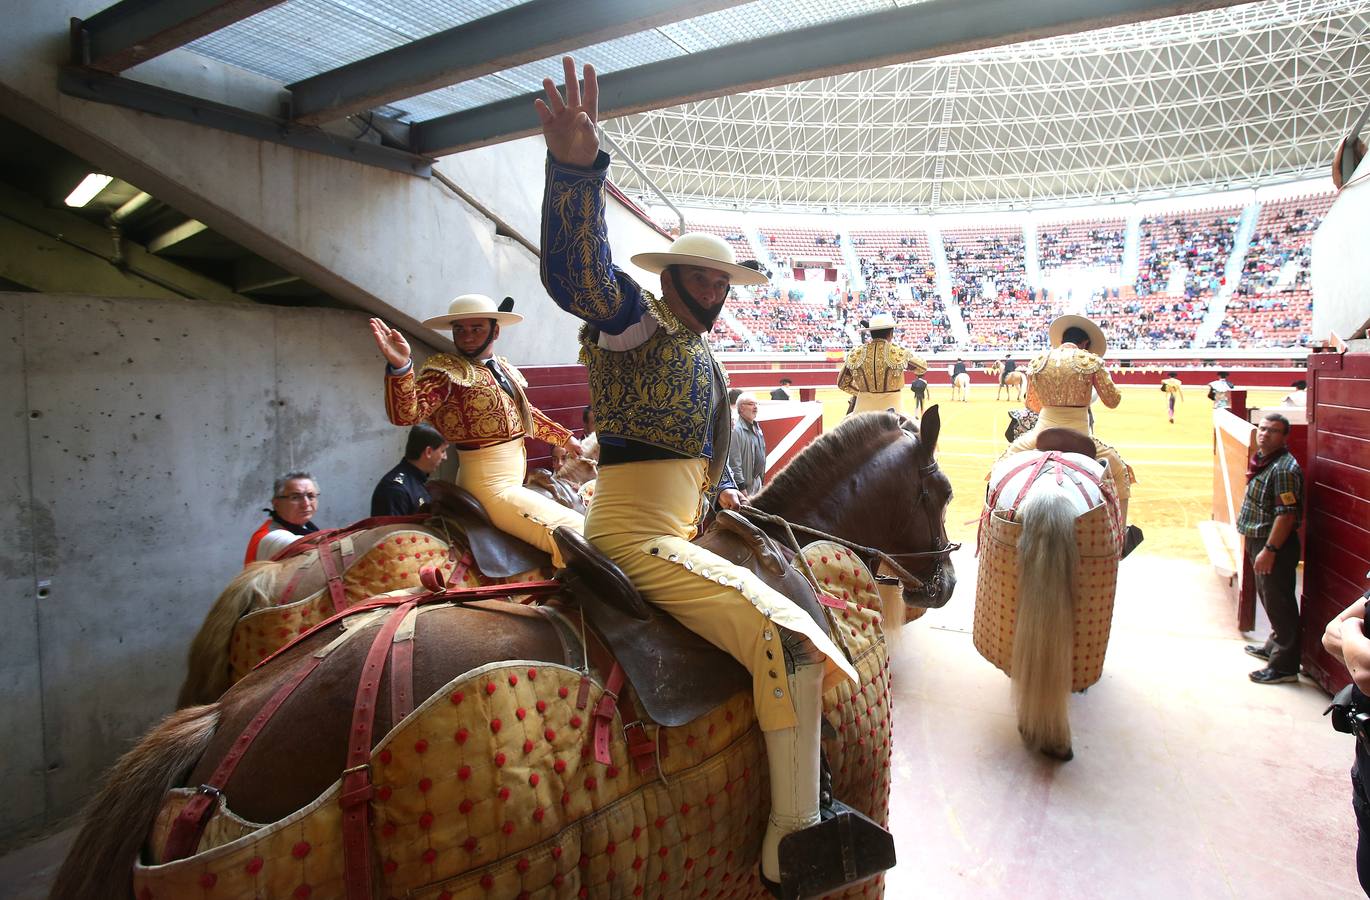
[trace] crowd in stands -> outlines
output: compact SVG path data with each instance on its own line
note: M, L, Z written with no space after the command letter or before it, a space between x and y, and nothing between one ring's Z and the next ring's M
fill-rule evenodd
M1077 268L1106 269L1114 273L1120 272L1125 248L1126 224L1123 219L1044 224L1038 226L1037 241L1041 269L1073 267Z
M1142 218L1139 247L1139 266L1135 292L1140 296L1171 294L1172 270L1177 263L1184 271L1182 295L1189 300L1215 295L1223 283L1225 267L1231 254L1241 210L1239 206L1191 213L1173 212Z
M1330 193L1262 203L1238 284L1229 292L1225 277L1243 211L1237 206L1160 213L1140 219L1136 282L1096 293L1084 309L1108 331L1111 346L1130 349L1177 349L1191 347L1213 299L1231 293L1224 319L1208 347L1291 347L1311 340L1310 239L1333 201ZM859 324L876 312L889 312L900 322L901 340L909 347L928 352L957 347L937 286L938 272L926 231L922 227L852 230L849 235L865 289L847 287L841 234L814 228L765 227L759 233L774 261L784 267L804 262L837 270L840 277L824 304L773 288L732 301L728 307L752 337L748 340L721 320L712 340L717 349L843 351L860 339ZM948 228L941 233L952 297L971 339L959 349L1032 351L1044 346L1050 319L1079 305L1029 286L1024 229L1018 227ZM1127 225L1122 219L1100 219L1039 224L1036 243L1040 268L1123 269ZM726 238L740 259L754 256L740 224L692 226Z
M1197 300L1164 296L1137 296L1125 291L1122 296L1117 292L1096 295L1089 304L1087 314L1098 322L1107 334L1110 346L1129 349L1176 349L1189 347L1205 314L1205 304Z

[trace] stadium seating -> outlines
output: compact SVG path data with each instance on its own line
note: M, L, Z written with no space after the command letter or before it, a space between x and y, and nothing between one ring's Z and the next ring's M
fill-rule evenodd
M844 266L844 262L838 236L835 232L815 229L765 227L760 230L761 237L772 257L778 264L792 267L795 261L814 262L819 261L827 263L836 268Z
M1224 321L1212 344L1218 346L1265 347L1306 343L1311 336L1311 297L1309 293L1311 239L1336 194L1329 192L1263 203L1252 237L1236 294L1228 304Z
M972 341L969 349L1032 348L1043 345L1046 326L1052 314L1051 305L1026 286L1025 236L1021 228L1016 226L976 229L946 229L942 236L950 273L953 297L967 326Z
M1093 220L1046 223L1040 223L1037 228L1037 240L1040 265L1043 270L1071 267L1076 268L1106 269L1114 273L1120 273L1125 245L1126 223L1124 219L1098 219Z
M756 254L750 245L741 223L703 223L691 222L686 226L690 232L701 232L715 235L724 238L729 244L738 260L745 260L754 258Z

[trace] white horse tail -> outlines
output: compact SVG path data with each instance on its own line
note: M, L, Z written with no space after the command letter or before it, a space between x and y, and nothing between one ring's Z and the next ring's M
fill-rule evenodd
M1068 703L1072 679L1074 612L1072 582L1078 561L1075 533L1076 512L1069 497L1058 490L1033 491L1020 508L1017 518L1023 525L1019 541L1020 578L1012 662L1012 694L1017 711L1020 734L1029 746L1061 759L1072 758Z
M230 646L237 623L248 612L273 605L279 575L294 559L281 562L259 562L248 565L228 586L214 603L192 642L188 658L187 676L179 692L177 708L215 702L231 686L230 659Z

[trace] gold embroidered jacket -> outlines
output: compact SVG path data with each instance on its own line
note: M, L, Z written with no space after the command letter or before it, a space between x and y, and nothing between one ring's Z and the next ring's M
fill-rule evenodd
M904 385L903 374L906 369L912 369L916 375L923 375L928 369L926 361L900 345L889 340L874 339L848 352L837 386L846 393L884 393L902 390Z
M429 358L416 375L413 367L402 374L386 376L386 409L389 420L395 425L408 426L426 421L433 425L447 440L462 449L475 449L529 436L557 446L565 446L572 436L571 432L531 405L523 392L527 382L518 370L502 357L495 357L513 385L518 396L512 398L499 386L490 370L457 355L441 353Z
M604 220L604 177L610 158L603 152L590 170L566 166L548 158L542 222L542 281L552 299L563 309L587 323L581 332L581 360L586 366L600 443L608 447L634 440L689 457L710 459L711 480L724 482L730 427L726 403L727 377L712 356L703 337L680 324L665 302L643 289L613 263Z
M1028 365L1028 387L1025 404L1030 410L1039 411L1045 406L1066 407L1084 407L1090 404L1092 391L1097 391L1100 400L1110 409L1119 405L1121 396L1106 369L1101 358L1068 342L1036 356Z

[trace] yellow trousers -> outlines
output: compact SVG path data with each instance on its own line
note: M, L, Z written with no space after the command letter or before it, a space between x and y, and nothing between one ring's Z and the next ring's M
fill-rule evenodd
M564 563L552 536L552 530L562 524L583 532L584 521L581 515L523 486L526 469L526 455L522 438L475 450L458 450L459 467L457 484L477 498L483 505L493 524L502 531L517 537L551 554L555 565L561 567Z
M892 408L898 413L905 414L904 403L904 390L898 390L889 392L870 392L860 391L855 394L856 401L852 414L871 411L884 411Z
M707 480L707 460L670 459L617 464L600 468L594 499L585 522L585 536L627 573L644 597L743 664L753 676L754 702L761 730L770 731L794 727L797 721L787 679L780 628L803 634L828 660L824 688L844 675L856 683L856 673L840 650L807 613L742 568L687 542L694 536Z
M1036 427L1021 436L1010 445L1005 455L1026 450L1036 449L1038 433L1043 430L1056 427L1066 428L1088 437L1093 437L1088 426L1088 407L1068 407L1046 406L1041 409ZM1130 497L1130 486L1133 480L1131 470L1115 449L1094 437L1096 448L1096 457L1107 461L1113 479L1116 494L1120 502L1126 502Z

